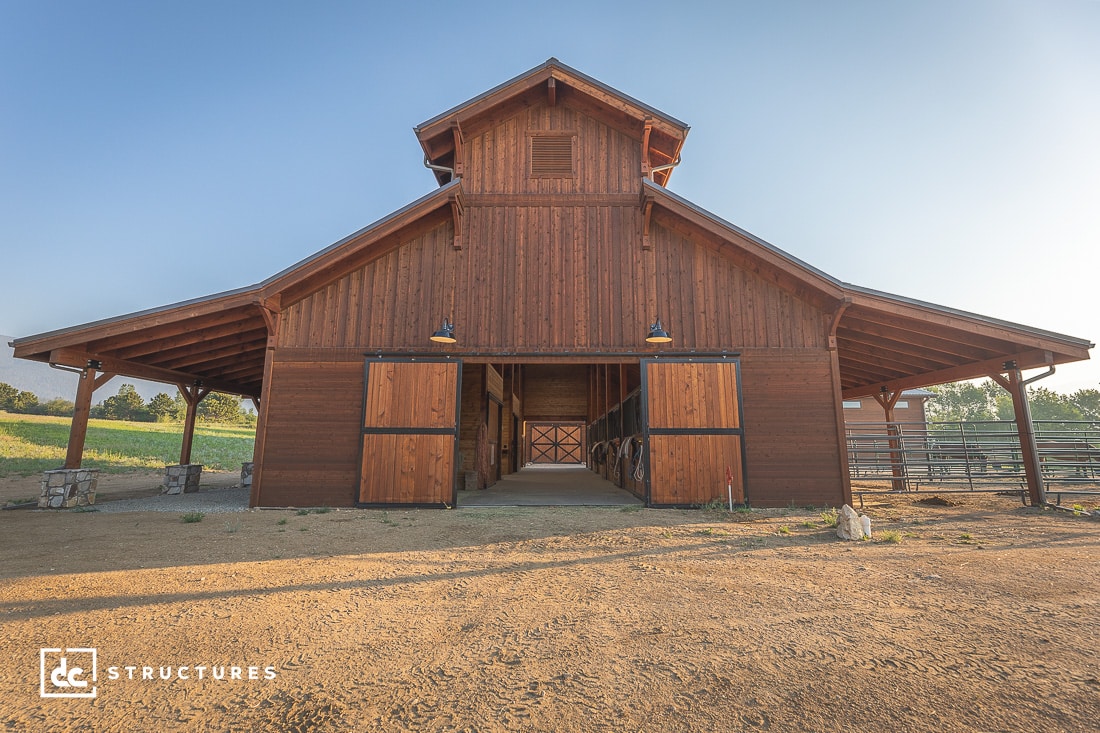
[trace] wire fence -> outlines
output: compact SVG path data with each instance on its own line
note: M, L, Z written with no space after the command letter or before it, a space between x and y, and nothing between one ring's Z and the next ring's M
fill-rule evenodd
M888 481L887 490L917 491L923 486L950 487L973 491L994 491L1026 487L1026 479L1021 455L1019 434L1015 421L974 421L966 422L893 423L848 423L846 430L850 473L853 480L877 482ZM1072 421L1033 421L1042 475L1047 486L1066 485L1062 492L1097 493L1100 488L1100 422Z

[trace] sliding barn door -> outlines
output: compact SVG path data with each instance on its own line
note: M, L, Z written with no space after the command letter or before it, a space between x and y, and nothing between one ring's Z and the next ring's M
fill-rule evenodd
M700 506L716 499L727 500L727 473L732 476L733 503L744 503L744 459L739 372L739 362L735 359L700 359L696 360L648 359L642 361L642 383L646 413L647 479L648 502L650 506Z
M365 505L412 505L453 506L455 501L458 409L461 380L461 363L457 361L441 361L379 359L366 362L361 461L358 502Z

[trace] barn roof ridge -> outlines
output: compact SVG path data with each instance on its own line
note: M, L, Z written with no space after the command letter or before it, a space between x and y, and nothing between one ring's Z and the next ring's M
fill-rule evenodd
M616 97L645 112L660 118L668 123L683 129L685 133L691 128L688 124L562 62L555 57L551 57L546 61L462 102L414 127L414 131L418 134L427 128L457 114L462 111L501 92L543 72L558 70Z

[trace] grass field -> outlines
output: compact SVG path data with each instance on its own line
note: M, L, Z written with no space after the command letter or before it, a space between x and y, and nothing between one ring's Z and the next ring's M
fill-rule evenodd
M182 439L182 423L143 423L107 420L90 420L85 445L83 466L111 473L119 473L136 469L158 469L178 462ZM0 410L0 477L27 476L60 467L64 462L70 423L69 418L10 414ZM191 460L213 470L239 470L241 462L252 460L255 430L249 427L200 424L196 426Z

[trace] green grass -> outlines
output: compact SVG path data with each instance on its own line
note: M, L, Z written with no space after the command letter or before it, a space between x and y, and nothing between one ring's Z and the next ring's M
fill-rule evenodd
M201 512L191 512L180 515L180 521L183 523L197 523L202 521L205 515Z
M85 444L83 467L99 469L106 473L120 473L141 469L158 469L178 462L182 439L182 423L143 423L90 419ZM0 411L0 477L32 475L60 467L64 462L70 423L68 418L11 414ZM252 461L255 432L254 428L199 423L196 427L192 451L192 461L212 470L239 470L241 462Z

